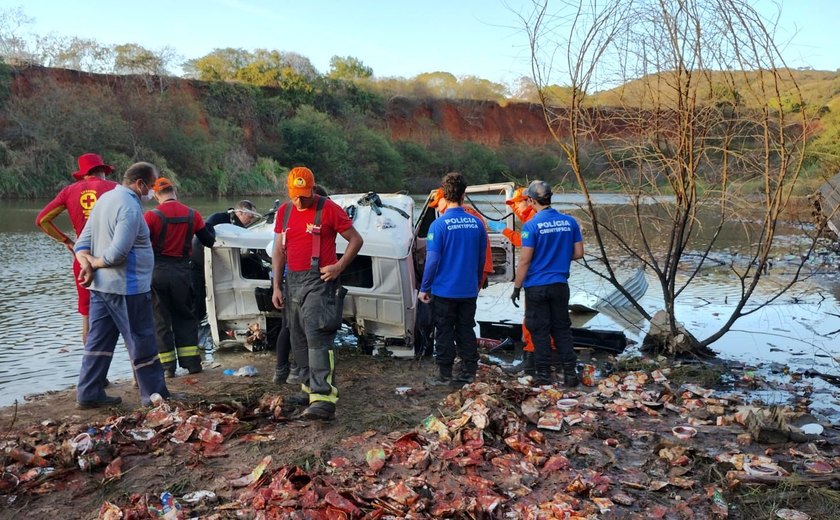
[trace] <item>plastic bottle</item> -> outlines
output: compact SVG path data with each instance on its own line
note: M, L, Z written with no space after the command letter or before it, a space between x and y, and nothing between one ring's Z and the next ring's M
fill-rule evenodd
M251 377L257 375L258 371L255 367L250 365L247 365L242 367L237 370L229 369L224 370L223 373L224 375L244 377Z

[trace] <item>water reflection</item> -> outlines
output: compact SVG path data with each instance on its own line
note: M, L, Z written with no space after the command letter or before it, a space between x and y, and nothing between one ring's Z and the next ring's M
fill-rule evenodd
M72 281L70 253L34 227L34 218L46 201L4 201L0 209L0 333L4 340L0 345L0 405L6 405L29 394L64 388L76 383L83 349L80 340L81 321L76 311L76 296ZM772 305L752 313L736 323L734 329L712 347L726 357L750 363L761 361L838 373L832 356L839 356L836 331L840 328L837 303L840 291L835 270L805 281ZM709 263L677 302L677 314L694 334L701 338L715 331L724 323L740 295L740 288L733 276L728 261L723 265ZM640 342L647 325L638 311L623 309L573 317L575 326L625 330L630 339ZM509 304L510 284L501 284L487 289L479 306L479 319L522 321L521 309L512 311ZM574 265L570 284L573 292L605 294L611 287L579 265ZM744 243L743 227L730 226L714 255L730 260L738 254ZM184 201L206 215L232 207L238 199L188 199ZM128 356L121 342L117 347L110 374L113 379L130 378ZM662 307L657 281L648 273L650 288L641 304L651 314ZM775 276L774 270L782 271L780 262L755 295L754 302L761 301L784 280ZM621 196L603 196L601 201L614 218L627 216ZM798 235L780 237L778 244L786 251L796 250ZM477 197L475 202L487 213L504 214L508 208L493 206ZM274 198L251 198L262 212L272 207ZM571 211L580 203L569 196L560 202ZM70 230L69 220L62 216L57 222L63 229ZM585 237L588 248L594 252L594 245Z

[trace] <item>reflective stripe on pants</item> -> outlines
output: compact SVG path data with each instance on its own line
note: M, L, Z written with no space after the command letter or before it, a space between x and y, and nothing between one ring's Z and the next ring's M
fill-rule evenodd
M323 321L325 302L331 288L335 288L336 282L322 282L319 272L311 271L294 272L290 270L287 274L286 287L287 292L286 299L290 338L295 356L301 375L308 384L303 384L302 389L309 394L311 403L320 402L336 403L339 396L335 381L335 363L334 340L338 329L325 328Z
M122 335L131 361L143 405L149 405L149 396L154 393L158 393L165 398L169 396L164 380L162 367L157 357L157 351L152 314L151 292L129 296L91 291L90 329L86 344L77 387L77 401L99 402L105 397L104 384L119 335Z
M156 328L157 344L161 362L166 369L172 370L176 369L176 360L181 367L194 370L201 366L201 356L197 346L198 342L198 325L193 308L194 302L191 268L189 262L182 259L169 258L157 256L152 281L152 291L154 303L154 315Z

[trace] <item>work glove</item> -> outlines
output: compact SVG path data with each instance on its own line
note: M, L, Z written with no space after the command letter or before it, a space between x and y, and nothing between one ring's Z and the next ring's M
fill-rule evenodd
M507 227L503 221L498 221L488 220L487 225L488 229L495 233L500 233Z
M517 287L514 287L511 297L510 296L511 301L516 308L519 308L518 301L520 297L521 288Z

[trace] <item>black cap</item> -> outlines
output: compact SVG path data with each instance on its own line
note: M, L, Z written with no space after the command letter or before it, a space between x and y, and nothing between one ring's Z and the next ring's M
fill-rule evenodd
M537 200L541 200L551 196L552 194L551 186L547 182L540 180L536 180L531 183L525 191L525 195L533 199Z

